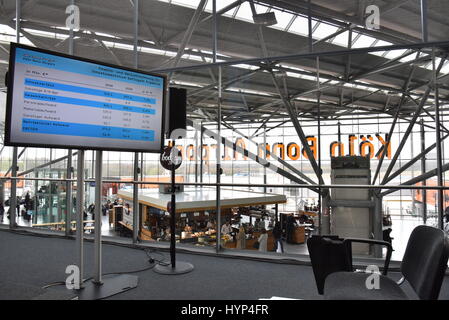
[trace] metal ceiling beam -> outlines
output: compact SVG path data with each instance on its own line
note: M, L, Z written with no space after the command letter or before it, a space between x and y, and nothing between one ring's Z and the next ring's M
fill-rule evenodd
M379 39L396 43L413 43L418 41L418 38L391 29L384 26L379 30L373 30L365 28L364 24L360 25L359 16L350 16L344 13L321 6L317 4L312 4L311 11L312 16L316 19L328 22L335 25L340 26L345 23L352 23L358 26L354 29L359 33L365 34ZM307 0L295 0L294 4L276 0L254 0L261 4L270 5L283 8L283 9L295 14L301 14L307 16Z
M213 84L212 84L195 91L194 94L190 93L188 94L191 96L207 90L217 90L217 93L213 93L206 96L201 97L200 99L196 101L192 101L191 104L195 105L207 100L208 99L213 97L219 92L216 88L218 84L219 83L215 83ZM226 81L224 85L222 85L222 90L225 91L232 85L244 80L248 79L256 73L256 71L252 71L250 72L249 72L239 76Z
M236 83L249 78L253 75L257 73L260 69L256 70L254 70L246 72L242 74L227 80L222 84L225 86L229 86ZM218 82L215 82L211 84L198 89L192 90L189 93L190 96L196 95L202 92L216 88L218 86Z
M345 72L344 70L343 80L344 78L346 82L349 82L350 71L351 65L351 55L347 55L346 59ZM348 41L347 46L350 51L352 48L352 30L350 29L348 33Z
M282 103L282 101L278 101L278 103ZM328 86L331 87L333 86ZM337 83L336 85L338 85ZM365 85L366 85L366 84L365 83Z
M26 147L24 147L21 151L17 157L17 160L21 159L20 158L24 153L26 149ZM10 172L12 171L13 167L14 166L10 166L9 168L4 175L5 178L9 173Z
M307 9L308 35L308 50L309 52L313 52L313 34L314 30L312 28L312 23L311 4L311 0L307 0Z
M306 181L311 184L316 184L315 182L303 173L287 162L281 159L274 154L273 155L270 151L266 150L267 154L267 155L271 155L272 158L295 173L302 179ZM240 131L224 121L223 120L223 124L231 130L245 138L252 143L253 143L257 145L259 144L252 140L253 136L249 137ZM213 117L213 116L206 112L207 117L212 121L218 121L218 119Z
M365 16L366 16L365 12L366 6L366 0L359 0L357 6L357 12L355 12L359 20L359 24L362 25L364 24Z
M186 46L189 42L194 31L199 21L199 19L207 3L207 0L201 0L192 17L186 31L185 32L177 53L175 57L173 58L173 62L172 67L176 67L178 64L184 52ZM169 61L171 60L170 58Z
M277 161L284 166L295 173L302 179L308 183L312 184L312 185L317 183L315 182L303 173L287 162L278 157L273 153L267 150L267 156L270 155L273 159ZM247 136L237 129L236 129L232 126L228 124L226 124L227 127L238 134L239 134L243 137L244 137L253 144L258 145L252 138Z
M422 111L423 107L428 97L431 90L430 84L421 100L421 102L414 114L414 115L406 131L403 136L397 149L384 175L384 177L381 183L381 184L385 184L385 182L392 170L404 146L407 141L407 139L411 132L415 124L417 119L420 115Z
M299 122L289 99L286 98L283 94L279 84L278 83L275 75L271 72L272 79L275 86L283 102L292 122L299 137L303 146L304 150L305 150L309 161L319 181L319 184L324 184L324 181L322 177L322 172L321 168L319 168L315 158L310 148L307 140L303 130Z
M394 117L393 122L391 125L390 130L387 137L385 145L382 146L383 151L382 152L381 158L379 160L374 176L372 183L373 184L375 184L375 182L380 172L381 167L386 154L387 154L388 146L390 145L391 139L392 136L396 125L402 104L402 100L401 102L397 108L397 110Z
M241 4L247 0L238 0L221 9L216 12L217 17L237 7ZM172 36L163 42L166 44L169 44L174 42L179 39L179 37L185 32L181 32ZM213 14L211 14L199 21L198 25L199 25L213 18Z
M258 155L255 154L246 149L242 150L241 148L237 148L235 144L224 137L221 137L221 143L225 146L232 149L241 154L253 160L257 163L269 169L294 182L301 184L308 185L308 183L286 171L279 167L278 167L271 163L267 164L266 165L260 162ZM206 135L210 137L215 137L218 135L215 132L202 126L201 125L201 129L204 133ZM308 189L318 193L318 189L311 185ZM186 119L189 126L196 127L190 119Z
M342 85L348 81L346 81L340 80L339 82L334 84L325 86L321 88L321 91L328 89L333 87ZM295 98L299 96L308 94L316 92L316 89L312 89L312 90L304 92L299 93L299 95L295 95L290 98ZM266 107L278 104L283 102L280 100L269 103L261 108ZM364 74L360 74L350 80L354 81L364 77L366 75ZM413 63L413 61L408 61L410 62L405 62L404 65ZM372 69L369 72L373 73L377 71L373 69ZM368 96L373 94L375 93L369 93ZM379 90L377 91L381 90L383 89L377 89ZM323 83L326 84L327 82Z
M335 32L325 37L314 42L313 41L313 46L320 43L325 42L336 37L341 34L349 30L353 27L352 25L348 25L348 26L341 28L340 28Z
M111 56L116 64L121 66L123 65L119 58L117 56L112 50L112 49L106 46L102 40L97 40L100 44L102 48L106 50ZM96 33L92 31L91 32L95 37L96 35Z
M391 181L402 173L409 168L415 163L421 159L436 147L436 143L434 143L412 159L405 164L401 166L398 170L391 174L386 181L386 183L390 182ZM441 138L441 142L442 141L449 137L449 134L447 134Z
M16 176L23 176L28 174L34 172L35 169L38 169L55 164L64 160L68 158L69 156L67 155L54 160L50 161L27 170L23 171ZM75 152L71 155L73 156L77 155L77 152Z
M290 121L288 120L284 120L286 121L281 122L278 124L270 128L269 128L264 131L266 133L281 126L282 125L283 125L288 122ZM259 135L264 134L262 133L264 132L260 133L254 136L256 137L261 136Z
M209 66L226 66L240 64L255 64L266 61L282 61L284 62L294 60L315 58L317 56L323 57L330 56L355 55L375 52L397 50L408 49L419 50L424 48L439 47L449 49L449 41L437 41L439 42L417 43L402 45L395 45L361 48L354 48L350 50L345 49L343 50L323 51L319 52L295 54L278 56L272 56L265 58L230 59L231 60L209 64ZM204 65L189 65L191 66L186 66L174 68L163 68L151 70L155 72L162 72L169 73L167 72L194 70L204 68Z
M424 57L414 59L409 61L401 62L396 64L392 64L388 63L388 65L381 67L377 67L365 72L360 73L350 78L352 78L357 79L369 77L369 76L387 71L397 68L424 61L428 59L431 59L427 56L422 56ZM410 54L413 53L412 51Z
M23 15L23 12L29 9L31 5L35 4L39 1L37 0L28 0L21 6L20 10L22 15ZM8 15L5 11L6 10L2 10L3 12L7 14L5 17L8 22L10 22L14 19L16 18L16 14L15 10L12 10Z
M427 42L428 40L428 11L427 13L428 7L427 0L420 0L421 8L421 26L422 38L422 42Z
M432 89L433 79L429 81L428 87L421 100L420 104L417 109L405 133L404 134L396 151L395 154L390 162L390 164L386 171L383 179L381 184L384 184L392 170L411 132L418 118L421 113L425 103ZM438 74L442 67L444 63L444 59L441 60L436 72Z
M272 102L271 102L265 105L256 108L259 109L271 106L276 105L283 102L280 100ZM345 83L345 81L339 81L341 82L332 85L326 86L321 88L321 90L324 90L328 88L332 88L332 87L341 85ZM317 89L313 89L310 91L300 93L300 95L304 95L315 92L316 90ZM359 74L358 76L353 78L352 81L359 79L364 77L364 74ZM411 64L415 61L417 60L417 59L406 62L404 62L403 65ZM395 90L403 94L405 92L404 89L400 90ZM372 69L368 72L373 73L377 71L373 69ZM296 96L295 95L290 98L295 98ZM381 69L384 67L378 67ZM373 93L369 94L370 95Z
M235 8L247 0L237 0L221 9L216 12L216 15L217 17ZM212 14L207 17L201 20L200 23L207 21L213 17L213 15Z
M385 14L391 11L400 7L408 2L410 2L410 0L389 0L389 2L379 8L381 14Z
M6 53L8 56L9 54L9 50L5 48L1 43L0 45L0 49Z
M150 25L147 23L146 18L143 13L142 6L139 11L138 16L139 25L143 27L145 29L143 33L146 38L148 33L151 37L153 37L155 43L160 47L162 47L162 43L160 37L158 37ZM138 36L136 37L140 40L148 40L146 39L139 39L141 38L145 38L142 36ZM139 3L139 7L143 5Z
M386 141L386 144L382 146L383 148L382 154L380 159L379 160L377 168L373 179L372 184L375 184L375 182L380 172L381 167L389 146L391 142L391 140L399 114L400 114L400 110L402 106L405 101L405 94L406 93L402 94L401 100L397 108L397 110ZM413 75L415 70L415 69L414 65L410 70L409 75L403 87L404 91L407 92ZM416 58L417 60L420 54L418 51Z
M403 117L399 116L398 118L405 121L409 123L411 122L411 119L407 119L406 117L402 116ZM423 126L429 129L434 130L435 130L435 127L434 127L430 125L426 124ZM389 114L391 117L391 114L387 113L385 114ZM444 131L448 133L449 133L449 131Z
M428 179L437 175L437 168L434 169L427 172L423 174L413 178L405 182L400 184L399 186L405 186L414 185L420 182L422 182ZM383 197L396 191L398 191L394 189L389 189L391 190L384 191L379 195ZM449 170L449 163L442 165L441 172L445 172Z
M426 108L423 108L423 110L429 117L435 121L436 119L436 117L429 112ZM440 128L441 129L442 129L447 133L449 133L448 127L447 129L446 126L442 125L444 124L442 123L439 124ZM434 108L436 109L435 105ZM435 129L437 128L432 128Z
M267 118L263 120L261 125L255 130L251 136L251 137L255 137L257 133L261 128L265 126L265 125L270 119L269 115L268 117L265 117ZM280 107L273 111L274 115L275 114L279 111L281 107Z
M90 37L94 39L108 41L116 42L121 43L130 44L128 40L122 39L118 39L107 37L102 36L96 37L91 36L91 35L81 33L77 32L79 33L75 33L79 36ZM24 22L25 26L33 28L42 29L43 31L54 32L54 28L47 28L49 27L42 26L27 22ZM397 92L397 89L393 88L386 87L386 88L376 85L370 85L370 86L381 89L383 89ZM295 72L301 74L307 74L307 72L304 72L296 70L290 70L284 67L281 68L291 72ZM149 43L142 43L141 45L145 47L152 48L156 48L156 46L148 44ZM322 74L322 78L331 78L327 75ZM64 30L59 30L61 31L59 32L64 34ZM196 54L198 54L194 52L190 52L189 50L189 53Z
M284 32L288 32L288 31L294 22L297 18L297 16L295 15L293 15L289 22L287 24L284 30Z

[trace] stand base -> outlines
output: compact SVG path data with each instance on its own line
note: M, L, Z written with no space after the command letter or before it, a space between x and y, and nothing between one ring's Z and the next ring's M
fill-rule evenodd
M169 275L173 275L184 274L193 271L194 267L192 264L185 262L176 261L176 265L173 269L171 264L166 266L160 265L159 264L155 266L153 270L157 273L162 274Z
M93 300L102 299L127 291L137 287L138 280L138 276L128 275L120 275L116 276L107 276L103 277L101 285L92 281L85 282L82 289L76 290L69 290L77 294L76 300Z

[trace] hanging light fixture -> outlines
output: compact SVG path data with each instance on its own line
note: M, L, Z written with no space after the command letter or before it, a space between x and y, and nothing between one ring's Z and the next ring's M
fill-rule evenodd
M249 2L253 16L253 21L254 23L259 25L270 26L274 25L278 23L274 12L270 12L259 14L257 14L255 7L255 6L252 0L249 1Z

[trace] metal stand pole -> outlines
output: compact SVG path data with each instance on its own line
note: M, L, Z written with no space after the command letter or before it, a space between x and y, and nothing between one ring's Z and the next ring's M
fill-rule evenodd
M66 213L65 228L65 232L66 236L70 235L71 231L72 208L72 185L71 181L67 181L66 184ZM72 151L70 148L68 151L67 164L66 179L71 179L72 177Z
M170 258L171 262L170 265L163 265L159 264L153 269L156 273L168 275L173 275L184 274L193 271L194 267L192 264L186 262L176 261L176 198L175 167L175 161L173 158L171 161L171 191L170 214ZM176 150L175 142L173 139L172 148ZM171 152L171 156L175 157L174 156L175 152Z
M66 186L66 229L65 234L67 236L71 234L71 228L72 210L73 212L72 205L72 183L69 181L67 181ZM72 149L68 150L67 164L67 168L66 179L72 179ZM73 46L74 42L73 31L73 25L71 25L69 32L69 54L73 56ZM75 1L71 0L71 5L73 6Z
M138 184L134 184L133 189L133 243L137 243L138 239L139 231L140 227L139 222L139 203L138 194L139 186ZM139 154L136 152L134 155L134 181L138 181L139 171L139 165L138 167L139 159Z
M221 104L222 82L222 78L221 67L218 68L219 73L218 78L218 98L217 102L218 106L217 122L218 130L217 134L218 136L216 140L217 141L216 156L216 183L218 184L216 187L216 213L217 221L216 226L217 230L216 243L216 252L218 253L221 249L221 194L220 186L221 178L221 136ZM214 27L213 32L213 62L216 63L217 53L217 40L218 24L216 8L216 0L212 0L213 13L213 23Z
M199 162L200 160L199 173L199 180L201 184L203 181L203 125L201 120L200 127L200 157Z
M134 183L133 188L133 238L132 240L134 244L138 242L138 235L140 227L139 222L139 210L138 191L139 185ZM134 68L138 69L139 62L138 58L139 24L139 0L133 0L134 10L134 45L133 49L134 55ZM139 156L137 152L134 155L134 181L138 181L139 167L138 169Z
M10 228L16 228L17 226L16 220L16 216L17 196L17 182L16 178L11 180L10 199L10 219L9 224ZM11 174L12 178L13 178L17 177L17 173L18 147L13 147L13 151L12 166Z
M110 275L102 278L102 253L101 230L102 212L101 207L102 185L102 151L96 151L95 168L95 229L94 248L94 276L92 281L83 282L83 236L84 230L83 226L84 182L84 150L78 150L77 181L77 244L79 259L80 281L79 288L83 290L77 290L78 300L93 300L102 299L131 289L137 286L138 276L124 274L118 275Z
M77 182L76 205L76 209L77 213L76 220L76 243L79 273L78 283L75 286L82 289L83 281L84 270L83 247L84 225L83 221L84 205L84 150L78 150L77 165Z
M96 151L95 168L95 223L94 228L95 232L94 249L95 253L94 268L94 281L97 285L102 283L102 245L101 241L102 217L102 205L101 201L102 193L102 161L103 155L102 151Z
M379 240L383 240L382 225L382 197L376 194L375 193L373 197L374 203L374 209L369 209L374 211L373 217L372 219L373 227L374 239ZM382 258L382 249L383 248L378 245L374 245L373 248L373 253L375 258Z
M170 212L171 216L170 225L171 234L170 243L170 251L171 263L172 269L176 269L176 248L175 250L176 242L175 232L176 226L176 205L175 182L175 166L176 165L172 164L171 175L171 203Z
M322 175L321 160L321 102L320 79L320 71L319 56L316 60L317 70L317 111L318 133L318 164L320 175ZM318 190L318 204L317 209L318 207L319 229L319 235L323 235L323 220L322 215L323 217L322 202L322 191L323 191L320 187ZM310 0L309 2L309 9L310 7Z
M198 130L196 130L195 133L195 149L194 153L195 159L195 183L198 183L198 159L199 149L198 147L199 143L199 139ZM201 127L200 130L201 132Z
M264 179L264 185L268 184L267 183L267 170L266 166L267 162L267 158L266 137L266 124L264 124L263 142L263 146L264 150L263 149L264 160L264 164L265 164L263 169ZM267 193L267 189L266 185L263 189L263 193Z
M438 186L444 186L442 166L443 166L442 157L441 137L440 126L440 120L439 91L438 84L435 83L435 121L436 132L437 165L437 172ZM442 189L437 189L438 209L438 216L439 228L444 229L444 210L445 212L444 204L445 202L444 197L444 193Z
M423 188L422 193L422 207L423 213L422 211L423 217L423 224L427 224L427 190ZM424 152L425 148L425 133L424 122L422 118L420 122L421 126L420 136L421 140L421 152ZM421 159L421 175L425 174L426 170L426 157L424 153ZM423 186L426 186L426 180L423 180L422 183Z
M221 79L222 81L221 67L219 67L219 88L218 95L219 93L218 100L218 117L217 121L218 129L217 136L216 163L216 184L217 182L216 191L216 205L217 225L216 223L217 233L216 252L218 253L221 249L221 189L220 185L221 181Z
M9 228L17 228L16 217L17 193L17 180L13 179L11 180L10 199L10 211ZM21 25L20 27L21 15L21 0L16 0L16 42L20 44L20 31ZM18 147L13 147L13 153L12 164L11 177L13 178L17 177L17 173Z

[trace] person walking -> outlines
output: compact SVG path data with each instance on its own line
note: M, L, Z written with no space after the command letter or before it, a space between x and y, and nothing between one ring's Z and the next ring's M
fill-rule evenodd
M17 215L18 217L21 215L20 212L21 214L20 209L21 203L22 201L20 196L17 196L16 205Z
M25 202L24 200L25 209L26 211L31 210L30 204L31 202L31 197L29 192L28 190L25 196Z
M0 223L3 222L4 212L5 214L5 210L2 200L0 203Z
M266 229L262 229L261 234L258 239L259 245L259 252L267 252L267 245L268 235Z
M286 225L287 243L293 243L293 235L296 224L297 226L296 222L295 217L294 219L293 214L289 214L287 218Z
M280 246L280 248L281 252L284 253L284 251L282 239L282 231L281 224L278 222L276 222L275 226L273 229L273 234L275 242L275 251L277 252Z
M245 230L243 226L244 225L240 226L238 234L236 236L236 249L245 249L246 247L246 237Z

